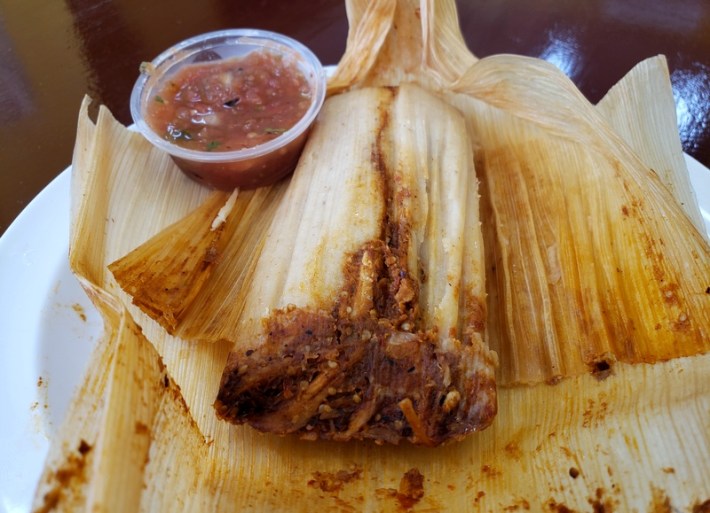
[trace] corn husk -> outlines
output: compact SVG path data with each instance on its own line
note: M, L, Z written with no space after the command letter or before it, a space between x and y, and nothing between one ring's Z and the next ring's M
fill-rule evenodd
M593 150L548 134L506 114L478 103L470 118L482 147L477 161L483 174L485 195L490 203L491 219L488 253L490 288L490 342L497 351L507 356L500 369L503 384L545 382L589 371L603 375L612 371L615 362L651 362L707 352L710 340L707 301L701 286L708 271L707 244L684 214L677 213L679 223L669 224L666 211L653 212L650 198L638 184L618 174L618 167ZM683 228L684 238L676 237Z
M172 333L207 280L211 277L218 255L222 255L223 247L229 238L224 232L230 218L233 208L229 208L223 223L214 222L226 205L226 194L216 193L197 209L182 220L167 228L138 248L109 266L109 270L123 285L124 290L132 296L134 302ZM175 240L187 241L187 250L177 249L170 243ZM146 269L143 264L148 260L153 265ZM236 198L230 198L232 204Z
M597 105L597 110L609 123L615 132L621 136L647 167L654 171L676 199L698 230L707 238L704 225L695 194L690 183L682 148L677 134L676 109L673 94L669 87L670 79L666 60L662 55L643 60L629 72L626 77L611 89Z
M482 60L462 77L453 89L466 92L451 100L468 114L467 119L479 149L476 154L489 216L486 241L489 282L490 339L492 347L506 356L501 367L502 383L536 383L557 380L586 371L608 373L617 360L630 363L649 362L707 352L710 341L710 308L702 286L710 272L710 253L706 241L656 173L650 170L561 73L545 63L515 56L497 56ZM669 127L659 121L637 145L654 145L654 138L668 137ZM545 111L532 109L546 94L549 99ZM639 88L650 103L656 90ZM661 154L673 161L673 147ZM687 181L687 170L682 166L677 173ZM526 86L533 76L534 88Z
M390 86L408 82L415 82L432 90L439 90L449 87L458 80L465 71L478 60L468 49L458 26L458 18L455 3L446 1L424 0L420 2L403 2L395 0L380 0L373 2L346 2L350 29L345 53L328 82L328 90L331 94L355 87Z
M176 173L169 160L115 122L105 110L95 125L81 113L74 170L72 266L106 320L106 337L98 347L83 386L50 453L34 506L41 510L47 491L63 490L53 508L60 512L89 509L154 511L180 509L186 511L308 511L319 508L348 511L577 510L689 510L705 501L710 484L708 428L710 404L706 386L710 363L705 353L648 364L616 363L613 375L602 381L587 373L567 377L554 386L505 387L499 391L499 416L489 429L459 444L433 450L353 444L305 443L216 422L211 405L231 343L195 344L171 336L151 318L134 306L105 268L201 205L209 194ZM489 117L500 117L536 139L529 144L533 152L562 138L575 160L582 145L581 159L596 158L600 152L640 187L652 188L649 201L661 204L671 226L690 224L667 190L613 130L597 133L606 122L569 90L535 93L538 87L557 82L550 70L503 59L492 62L482 59L470 67L469 79L478 65L479 79L456 91L477 97L461 103L480 102ZM152 435L146 464L144 444L121 443L117 437L100 436L110 409L126 414L125 426L138 417ZM102 472L83 472L80 479L66 481L63 469L77 458L82 438L90 447L83 468L99 468L94 455L102 454ZM421 2L419 15L427 23L419 33L437 41L435 8L453 9L453 2ZM427 83L435 90L459 80L453 63ZM153 397L148 411L127 412L123 397ZM361 15L370 9L387 7L388 2L349 2L349 16ZM412 492L403 476L415 467L423 477L423 496ZM166 376L182 394L153 390L154 378ZM353 22L348 51L361 38L379 39ZM123 482L127 502L113 502L108 487ZM490 204L484 179L482 218L485 230ZM380 19L379 27L417 26ZM509 356L500 345L501 373L508 365ZM437 65L425 51L417 54L431 67ZM142 328L144 336L137 335L126 315ZM545 113L535 112L535 105L546 105ZM398 41L388 30L383 40ZM338 87L342 90L357 84L354 80ZM553 99L559 112L546 106ZM157 372L163 359L166 374Z
M130 253L109 265L109 269L136 306L159 323L170 334L189 340L204 341L233 340L235 326L243 305L243 290L247 289L257 252L243 248L259 248L264 232L271 221L285 187L284 183L252 191L234 191L231 195L216 193L197 209L182 220L163 230Z

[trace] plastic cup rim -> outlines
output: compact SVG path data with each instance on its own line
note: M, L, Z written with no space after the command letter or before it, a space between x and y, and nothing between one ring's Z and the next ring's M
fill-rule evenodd
M240 161L262 156L289 144L309 128L320 110L325 98L326 86L325 72L319 60L309 48L294 39L279 33L258 29L229 29L210 32L186 39L168 48L152 60L150 64L154 70L158 71L166 65L170 68L180 61L174 59L187 49L195 47L195 51L184 56L185 58L210 47L200 48L200 44L213 40L235 38L231 42L223 41L222 44L239 44L266 47L279 46L296 52L312 70L314 86L311 105L302 118L289 129L275 138L254 147L229 151L204 151L182 148L161 137L150 128L143 116L142 109L149 90L145 87L152 74L148 72L141 72L133 87L130 100L131 115L138 131L153 144L176 158L199 162L211 162L215 163ZM260 44L260 40L272 42L269 45Z

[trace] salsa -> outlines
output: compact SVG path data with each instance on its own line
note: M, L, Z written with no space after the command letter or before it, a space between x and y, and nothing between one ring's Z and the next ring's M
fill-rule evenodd
M179 70L149 99L146 111L146 120L153 130L167 140L187 149L203 151L231 151L253 147L275 138L289 129L303 117L312 102L312 91L307 79L294 63L287 61L279 54L265 50L252 52L242 57L192 64Z

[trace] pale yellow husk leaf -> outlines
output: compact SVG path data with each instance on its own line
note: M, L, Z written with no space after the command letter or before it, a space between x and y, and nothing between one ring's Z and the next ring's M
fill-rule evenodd
M666 60L664 56L657 56L645 60L636 65L626 76L607 93L597 106L597 110L640 158L646 166L655 171L701 233L707 236L695 193L691 185L678 132L675 104Z
M616 362L651 362L707 352L710 347L710 310L704 284L709 274L710 252L706 243L683 212L675 212L675 224L668 221L670 214L653 202L646 189L621 173L619 164L590 148L550 134L484 103L467 98L460 105L470 111L469 121L479 146L476 163L484 182L484 196L490 205L487 252L491 295L489 341L501 355L501 383L539 383L594 370L602 371ZM668 191L660 188L667 195L661 206L674 202Z

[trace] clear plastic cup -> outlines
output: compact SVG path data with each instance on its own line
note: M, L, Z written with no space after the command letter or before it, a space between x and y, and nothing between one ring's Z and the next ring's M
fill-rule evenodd
M236 187L251 188L267 185L276 182L293 171L301 152L309 130L325 99L326 80L323 68L317 57L304 45L284 35L258 29L231 29L208 33L191 38L177 44L162 53L151 62L142 66L140 75L133 89L130 101L130 110L137 129L155 146L169 153L180 169L193 179L220 189L229 190ZM288 62L295 64L306 79L310 87L310 106L304 115L289 129L272 139L256 146L232 151L203 151L184 148L163 137L151 128L145 118L147 104L171 77L182 68L193 64L211 62L240 57L259 50L278 53Z

